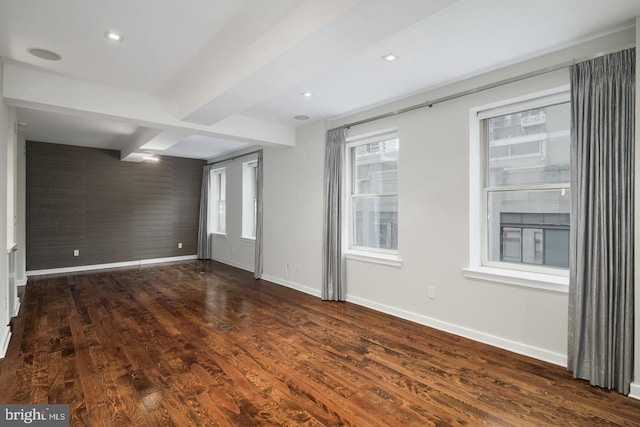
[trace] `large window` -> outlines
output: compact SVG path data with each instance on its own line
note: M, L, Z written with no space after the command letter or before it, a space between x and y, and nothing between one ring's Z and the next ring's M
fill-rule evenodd
M398 248L398 164L399 144L397 135L393 133L350 141L347 146L348 154L350 189L350 248L380 252L396 253Z
M210 212L209 216L210 222L210 229L213 233L225 235L226 231L226 171L223 167L222 169L211 170L211 189L210 193L211 199Z
M484 165L483 200L484 222L483 265L542 272L550 272L549 268L568 269L569 263L570 175L570 107L567 93L550 97L542 98L479 113Z
M256 233L257 201L257 160L253 160L248 162L243 163L242 170L242 238L255 239Z

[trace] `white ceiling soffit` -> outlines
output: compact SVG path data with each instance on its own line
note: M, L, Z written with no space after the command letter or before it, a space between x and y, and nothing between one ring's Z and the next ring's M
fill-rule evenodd
M7 103L19 107L18 119L28 123L23 133L30 139L117 149L124 159L140 158L133 154L145 152L205 159L252 145L294 146L295 127L305 122L294 120L295 115L311 116L311 121L336 117L565 47L630 24L640 12L639 0L614 0L615 5L599 0L539 0L519 3L511 0L189 0L178 2L151 0L92 2L84 0L24 0L0 2L0 55L4 64L4 96ZM32 46L60 53L61 61L45 61L26 53ZM121 43L108 40L103 36L108 29L125 35ZM379 58L392 51L401 58L388 64ZM316 94L308 99L300 94L308 90Z

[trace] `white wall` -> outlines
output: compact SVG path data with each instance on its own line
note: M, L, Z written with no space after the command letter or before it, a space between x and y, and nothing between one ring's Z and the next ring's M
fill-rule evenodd
M2 204L0 207L0 242L5 242L4 248L0 257L0 357L4 357L9 341L11 335L9 326L10 316L8 306L8 269L6 245L7 239L7 144L10 133L13 133L14 125L10 118L12 115L12 109L6 105L2 96L2 63L0 59L0 200Z
M226 236L212 235L212 259L250 271L254 271L255 244L253 240L242 238L242 163L257 159L257 154L225 160L216 164L214 168L225 168L226 172ZM254 151L255 147L233 154L237 156L242 153ZM212 160L218 161L223 158Z
M320 122L296 129L296 147L287 149L267 148L264 153L264 189L263 193L264 229L263 241L264 263L264 271L263 278L319 296L321 284L323 205L324 142L327 128L324 123Z

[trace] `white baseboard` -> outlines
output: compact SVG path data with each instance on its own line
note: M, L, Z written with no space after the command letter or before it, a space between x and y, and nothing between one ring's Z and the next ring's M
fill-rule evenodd
M215 261L241 269L253 273L254 271L254 265L250 266L242 264L237 263L235 262L217 258L212 258L213 261Z
M193 260L197 259L197 255L186 255L188 256L183 256L160 258L112 263L78 266L59 268L38 270L26 271L27 277L33 276L53 274L59 274L88 271L104 269L128 267L133 267L143 265L160 263Z
M10 328L7 324L0 333L0 358L4 358L6 354L12 333Z
M293 289L319 298L321 297L321 291L293 282L287 280L281 279L277 277L263 274L261 279L271 282Z
M567 356L549 351L482 332L435 319L419 314L378 303L358 297L347 295L347 302L349 302L369 308L446 332L513 352L558 365L566 366L567 360Z
M630 397L640 400L640 382L632 382L630 388L629 398Z

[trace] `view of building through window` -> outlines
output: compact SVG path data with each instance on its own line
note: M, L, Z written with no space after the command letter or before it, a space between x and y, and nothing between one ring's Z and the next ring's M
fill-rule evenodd
M570 104L565 103L488 118L483 121L486 159L485 204L487 219L487 261L493 261L526 264L568 269L569 260L570 176Z
M398 139L394 138L357 145L350 148L350 154L352 175L351 180L352 246L373 249L396 251L398 247Z

